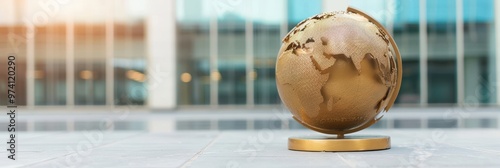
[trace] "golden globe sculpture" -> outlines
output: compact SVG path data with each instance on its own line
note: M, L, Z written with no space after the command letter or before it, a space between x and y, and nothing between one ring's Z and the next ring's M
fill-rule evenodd
M283 40L278 56L276 66L276 81L279 94L283 102L293 114L293 118L306 127L315 131L327 134L336 134L336 137L315 137L289 138L289 149L307 151L356 151L390 149L390 138L385 136L371 136L365 137L343 135L358 131L368 127L377 122L392 106L399 92L402 76L402 64L400 54L394 40L381 24L363 12L349 7L346 11L319 14L301 22L293 28Z

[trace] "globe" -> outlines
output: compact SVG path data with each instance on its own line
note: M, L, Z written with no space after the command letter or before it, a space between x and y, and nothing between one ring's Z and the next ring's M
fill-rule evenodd
M343 135L364 129L377 122L392 105L399 91L401 80L401 61L398 49L392 38L380 24L369 16L350 7L348 11L324 13L313 16L297 24L287 35L283 40L276 62L276 79L278 92L284 104L293 114L293 118L306 127L322 133Z

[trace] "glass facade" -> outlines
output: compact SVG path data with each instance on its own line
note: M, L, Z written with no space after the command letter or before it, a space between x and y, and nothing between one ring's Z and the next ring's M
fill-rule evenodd
M421 102L420 85L420 64L419 60L420 56L420 44L419 31L420 33L419 22L420 18L419 13L420 9L419 0L409 0L405 1L399 1L395 5L395 9L407 9L405 10L392 10L394 17L392 33L400 51L403 61L403 81L396 103L411 104L417 104Z
M98 0L76 0L66 4L59 3L59 10L46 9L35 1L4 0L0 2L0 22L0 50L2 54L15 53L19 56L17 64L22 68L18 70L19 77L32 74L32 78L22 78L18 80L17 93L21 95L18 99L19 105L48 106L108 106L133 104L146 106L148 101L147 81L148 45L147 40L148 16L147 1L135 0L117 0L104 3ZM254 0L250 1L236 0L175 0L176 53L175 93L177 106L196 106L200 105L225 106L230 105L247 106L276 105L281 103L276 89L275 72L276 55L280 47L282 37L300 21L323 11L324 0ZM403 83L396 103L400 105L461 105L465 103L497 104L497 72L495 44L495 19L494 0L376 0L372 1L350 0L352 6L368 13L384 24L396 40L403 59ZM0 95L6 95L5 73L0 73ZM33 30L25 26L26 22L34 24ZM0 104L5 105L6 97L0 97ZM5 62L0 60L0 66L4 68Z
M495 65L495 33L500 33L495 31L494 22L495 12L492 6L494 6L494 0L484 0L480 1L468 0L464 0L463 4L464 30L464 75L465 79L464 81L465 89L464 102L477 102L481 103L492 104L496 102L495 92L497 84L494 82L496 78L495 67L499 65Z
M31 98L34 106L85 106L122 105L131 104L144 105L148 94L144 89L146 60L145 41L145 12L146 2L138 0L120 0L103 3L99 0L43 3L36 1L15 1L5 0L0 2L2 7L0 20L1 42L1 54L17 53L18 57L18 74L16 91L17 95L17 105L27 105ZM2 73L0 81L0 93L6 92L5 79L6 74ZM32 77L25 78L28 70L32 71ZM30 58L34 60L32 66L26 61ZM5 104L6 100L3 96L0 100L1 104ZM33 80L33 85L28 84Z
M428 80L428 103L457 103L457 56L457 35L456 37L457 28L455 24L456 20L456 0L442 0L440 1L428 1L426 7L427 22L428 62L427 60L428 68L427 72Z
M211 53L210 28L209 21L210 19L203 9L201 4L205 4L203 0L186 0L176 2L177 7L176 16L178 21L177 30L177 60L178 64L177 71L180 80L178 82L178 104L183 105L205 105L210 104L211 67L210 64Z
M477 102L486 103L495 103L495 89L492 80L495 75L494 23L493 0L479 1L463 0L459 7L456 0L431 1L413 0L380 0L367 2L358 0L351 0L351 5L368 13L380 21L394 36L403 57L403 81L400 93L396 103L414 105L452 105ZM202 3L189 0L178 0L177 2L183 4L183 10L177 11L179 28L178 32L188 31L194 28L207 28L204 33L189 37L204 41L192 48L186 48L184 43L178 43L178 52L183 54L192 50L196 51L205 49L206 53L217 53L216 59L212 60L210 56L191 59L194 55L180 55L178 61L181 69L201 69L201 65L205 65L205 77L193 77L192 81L204 79L209 80L219 80L215 82L205 81L204 91L200 93L194 86L195 82L179 82L180 91L177 93L180 101L180 105L214 104L219 105L258 104L276 104L280 101L275 87L274 68L276 54L279 49L280 38L301 20L321 12L323 1L319 0L311 1L289 0L279 1L255 8L255 4L263 4L259 1L232 3L221 1L213 1L213 3ZM212 20L208 17L194 22L186 16L204 14L193 14L193 11L204 11L207 17L213 5L226 7L222 15L219 10L214 10L218 18ZM270 21L266 22L263 13L273 11L274 22ZM250 48L245 44L252 42L251 60L245 60L245 54ZM217 78L207 77L215 65ZM210 51L210 42L217 43L216 51ZM181 70L177 73L180 77L187 72ZM204 99L204 103L197 103L196 99ZM209 90L216 84L218 88L214 91ZM202 62L194 65L191 61ZM217 99L219 101L211 101L205 99ZM209 29L218 29L213 33ZM457 45L463 46L460 51ZM251 96L255 100L247 100ZM239 9L244 6L248 9ZM459 19L456 14L462 15ZM457 39L458 35L464 38ZM210 35L214 36L210 41Z
M180 105L201 105L205 104L220 105L266 105L279 104L280 100L277 92L275 80L275 64L277 52L281 46L281 38L295 25L303 19L320 12L322 8L322 0L306 1L292 0L288 1L284 0L270 2L262 0L254 1L214 1L210 3L192 0L178 0L177 9L178 37L178 64L179 86L178 99ZM191 80L183 80L188 73ZM216 56L211 56L210 53L216 53Z

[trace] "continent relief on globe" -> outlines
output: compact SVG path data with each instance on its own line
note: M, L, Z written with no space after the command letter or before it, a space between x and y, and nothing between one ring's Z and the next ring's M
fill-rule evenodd
M388 39L386 32L364 17L358 14L349 12L337 12L320 14L305 20L292 29L284 39L277 59L276 72L277 85L280 96L285 104L300 123L318 132L333 134L341 134L353 132L360 127L364 128L374 123L369 121L377 120L381 115L391 99L396 86L397 72L393 50Z

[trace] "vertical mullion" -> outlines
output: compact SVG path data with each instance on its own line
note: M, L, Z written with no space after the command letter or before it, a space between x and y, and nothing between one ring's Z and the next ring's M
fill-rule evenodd
M221 74L218 71L218 66L217 62L218 54L218 30L217 15L214 10L211 15L209 32L210 46L209 53L210 51L210 105L213 106L217 106L218 104L218 81L216 80L220 79L220 76L216 76Z
M114 63L113 65L114 48L114 1L107 1L108 3L107 9L111 11L107 12L105 29L106 45L106 62L105 66L106 80L106 105L110 107L114 107Z
M389 0L387 1L386 2L386 7L385 11L387 11L385 15L386 23L386 28L389 34L393 35L394 29L394 18L395 14L391 12L395 12L396 11L395 2L396 4L395 0Z
M93 41L93 25L88 19L85 24L85 58L85 69L83 69L89 71L92 73L92 77L90 79L86 79L85 82L85 90L88 91L88 92L85 98L85 105L95 105L94 100L94 87L95 73L93 67L93 63L94 59L92 57L93 45L92 47Z
M280 26L280 37L283 38L285 37L288 32L288 6L287 8L288 4L288 1L287 0L283 1L284 4L283 5L287 7L285 8L284 9L284 17Z
M42 97L45 97L45 105L54 105L54 99L56 95L54 87L56 83L55 84L55 79L57 75L57 73L54 67L55 65L54 57L52 55L54 54L53 49L54 51L54 28L56 27L49 22L45 27L44 42L45 40L45 59L44 61L45 63L46 79L44 88L46 89L45 95Z
M66 83L67 87L66 94L66 103L68 107L74 107L75 103L75 97L74 95L75 91L74 87L75 83L75 63L74 58L75 60L74 49L74 21L73 14L71 11L70 14L67 14L66 25Z
M419 5L420 6L419 11L419 37L420 55L419 62L420 68L419 66L420 72L420 104L423 106L427 106L428 102L428 64L428 53L427 44L428 46L427 37L427 25L426 4L426 0L420 0Z
M27 107L30 108L34 108L35 97L34 93L35 81L34 77L35 63L35 52L34 54L35 47L34 49L35 41L35 30L36 26L32 25L28 27L27 28L26 34L27 40L27 46L26 50L27 62L27 70L26 74L27 88ZM24 8L27 9L31 4L28 2L26 2Z
M283 16L285 16L282 21L283 21L280 26L280 37L281 37L279 42L281 43L281 39L283 39L288 33L288 17L289 19L288 12L288 0L284 1L283 0L283 5L287 8L284 8L284 12ZM279 103L283 104L282 103L281 99L278 103L279 105ZM325 3L325 1L322 2Z
M75 91L74 87L75 83L75 63L74 58L75 60L74 49L74 21L73 14L70 10L66 16L67 16L66 21L66 86L66 101L67 107L74 107L75 103Z
M463 105L465 95L464 90L465 92L464 79L464 28L463 7L463 0L456 0L456 39L457 65L457 102L459 106Z
M500 105L500 32L498 31L500 27L500 1L496 0L495 2L494 0L495 24L495 31L496 29L495 36L495 42L496 48L495 46L496 58L495 56L496 62L496 66L495 64L496 70L496 84L495 82L496 90L496 104L499 105ZM500 128L500 123L499 126Z
M254 41L253 36L253 21L251 17L246 17L245 30L245 37L246 65L246 90L247 106L252 107L254 106L254 79L255 75L254 68L254 51L253 53L254 48L253 41ZM251 13L252 8L248 7L247 9L248 13ZM248 1L245 3L252 3L252 1ZM248 4L247 4L247 6L253 6Z

